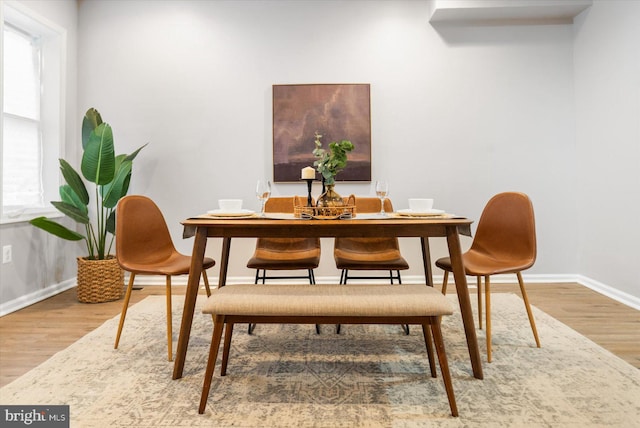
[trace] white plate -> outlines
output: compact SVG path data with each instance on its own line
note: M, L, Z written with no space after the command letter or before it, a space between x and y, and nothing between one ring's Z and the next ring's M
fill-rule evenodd
M219 209L217 209L213 210L207 211L207 214L214 216L221 217L234 217L247 216L251 215L255 213L253 210L243 209L239 211L223 211Z
M397 211L398 216L399 215L408 216L414 216L418 217L431 216L443 214L446 212L444 210L434 209L429 210L424 212L416 212L410 209L403 209Z

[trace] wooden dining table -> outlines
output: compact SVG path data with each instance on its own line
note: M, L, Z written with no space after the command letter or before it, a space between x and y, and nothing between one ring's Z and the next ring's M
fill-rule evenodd
M390 216L382 218L358 216L351 219L301 219L283 216L279 218L266 218L255 216L248 218L219 218L203 215L182 221L184 229L183 238L195 237L193 245L192 260L186 293L172 379L180 379L183 373L202 269L202 262L204 257L208 238L222 238L222 250L219 265L219 288L226 284L232 238L288 237L418 237L421 241L423 265L425 274L425 281L428 286L433 286L433 280L428 237L446 237L449 254L451 259L459 304L474 378L483 379L483 374L467 283L462 262L462 255L459 235L471 235L470 225L472 221L465 218L438 217L426 218Z

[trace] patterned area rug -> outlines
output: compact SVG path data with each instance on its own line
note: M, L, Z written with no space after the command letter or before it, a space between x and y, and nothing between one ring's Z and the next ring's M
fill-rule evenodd
M324 325L319 336L312 325L257 325L253 336L247 336L245 325L236 326L227 377L220 377L218 364L205 415L197 413L212 326L211 317L196 312L183 379L171 380L173 364L167 361L163 297L150 296L129 310L119 350L112 349L119 318L113 319L20 378L0 390L0 404L70 404L71 426L78 427L357 427L640 427L640 371L534 307L542 348L536 348L521 298L510 294L493 295L493 363L487 364L483 330L478 330L485 380L473 379L459 314L444 318L444 334L460 416L451 418L441 378L431 379L420 327L412 327L410 336L404 336L401 326L343 326L341 335L334 334L334 326ZM182 297L174 297L174 326L178 330Z

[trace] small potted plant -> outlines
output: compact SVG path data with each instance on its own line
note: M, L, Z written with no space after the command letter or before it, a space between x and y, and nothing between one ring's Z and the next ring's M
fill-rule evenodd
M314 161L314 165L322 177L323 187L323 192L318 199L317 205L326 207L337 206L341 206L344 204L341 196L334 191L335 179L336 175L346 167L347 163L347 153L352 151L355 147L350 140L342 140L339 142L330 142L328 151L322 148L321 135L316 130L315 137L313 155L318 159Z
M127 194L131 177L133 160L144 146L140 147L130 155L115 155L113 133L110 125L103 122L99 112L92 107L85 114L82 125L82 140L83 154L81 164L81 170L83 178L93 184L91 189L94 196L94 211L90 210L91 197L86 185L79 173L65 159L59 159L61 172L66 182L59 188L61 201L51 201L55 208L84 227L84 235L46 217L40 217L30 220L31 224L63 239L74 241L85 240L87 256L78 258L78 300L87 303L105 302L121 298L124 290L124 275L114 256L110 254L115 232L115 208L119 200Z

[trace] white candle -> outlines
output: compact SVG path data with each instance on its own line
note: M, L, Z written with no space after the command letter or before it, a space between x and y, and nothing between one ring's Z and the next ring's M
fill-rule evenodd
M305 180L306 179L315 179L315 169L311 167L306 167L301 170L301 179Z

